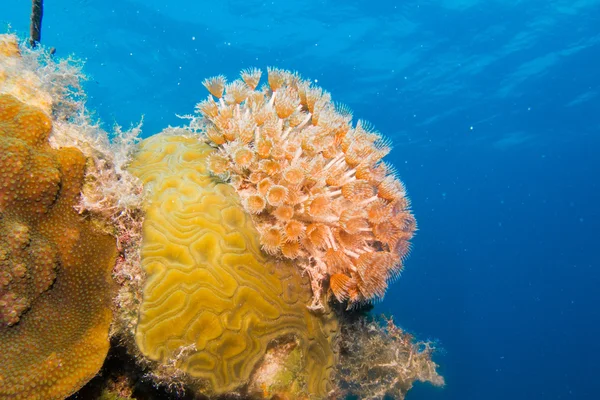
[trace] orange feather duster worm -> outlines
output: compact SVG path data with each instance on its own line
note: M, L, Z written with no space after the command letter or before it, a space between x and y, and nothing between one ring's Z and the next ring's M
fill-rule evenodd
M268 72L268 84L257 90L262 71L255 69L243 71L239 80L228 83L222 75L202 82L212 95L195 107L202 117L205 139L217 149L210 158L208 166L212 173L231 183L240 195L244 208L252 216L261 235L261 247L268 254L293 260L310 275L314 295L312 308L320 308L324 288L328 288L339 301L347 301L352 305L383 296L389 280L399 274L416 227L404 186L382 159L391 150L386 141L362 121L352 125L350 111L331 102L330 95L294 73L270 68Z

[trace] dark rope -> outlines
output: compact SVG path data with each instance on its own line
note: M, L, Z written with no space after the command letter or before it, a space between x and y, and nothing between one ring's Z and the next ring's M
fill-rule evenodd
M41 32L43 12L43 0L32 0L32 7L30 29L30 38L29 42L32 48L35 48L41 39Z

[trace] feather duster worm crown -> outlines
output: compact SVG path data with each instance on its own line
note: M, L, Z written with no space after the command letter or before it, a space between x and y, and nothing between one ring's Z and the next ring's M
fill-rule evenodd
M240 195L245 209L252 216L261 236L262 249L270 255L292 259L310 275L314 298L311 307L320 308L323 288L328 287L339 301L348 300L350 304L368 301L383 296L389 280L397 276L400 271L416 226L403 185L381 159L391 151L388 143L364 122L351 123L352 116L348 109L333 104L328 93L288 71L268 68L268 84L257 90L262 72L256 68L241 72L241 78L228 84L222 75L202 82L211 94L195 108L203 116L205 139L217 149L208 160L209 171L232 184Z

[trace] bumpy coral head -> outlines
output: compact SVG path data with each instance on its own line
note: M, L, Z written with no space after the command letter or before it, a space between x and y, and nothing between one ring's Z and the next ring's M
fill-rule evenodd
M246 211L252 215L260 232L263 250L268 254L293 260L310 275L314 294L313 307L320 308L322 289L327 286L338 300L355 304L383 296L387 287L387 282L401 271L416 225L404 187L382 159L391 149L384 139L360 120L353 126L349 110L332 104L329 94L293 73L277 69L268 69L268 84L257 90L261 75L260 69L242 71L241 79L229 83L221 76L205 80L204 84L211 95L196 107L203 118L206 141L219 149L209 159L209 169L216 175L232 184L242 198Z
M115 261L116 247L112 237L98 232L90 221L85 220L75 211L84 177L86 158L75 148L52 149L48 139L52 129L52 120L37 107L27 105L11 95L0 93L0 348L0 399L62 399L72 394L94 376L101 367L109 347L108 332L112 317L110 306L112 290L110 272Z

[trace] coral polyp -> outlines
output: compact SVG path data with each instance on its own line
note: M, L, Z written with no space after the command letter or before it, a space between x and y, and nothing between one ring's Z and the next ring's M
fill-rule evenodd
M363 122L351 123L351 115L346 109L333 105L329 94L293 73L278 69L268 69L268 85L256 90L261 74L260 70L253 69L241 72L242 78L229 83L221 76L205 80L204 84L212 95L195 107L204 119L205 140L219 150L209 158L208 166L214 174L230 182L237 191L247 212L252 215L261 236L261 246L266 253L292 260L311 276L313 295L312 308L322 308L321 295L327 281L334 296L340 301L348 300L351 304L365 302L384 295L388 281L400 272L416 227L404 186L382 159L391 150L385 139Z

